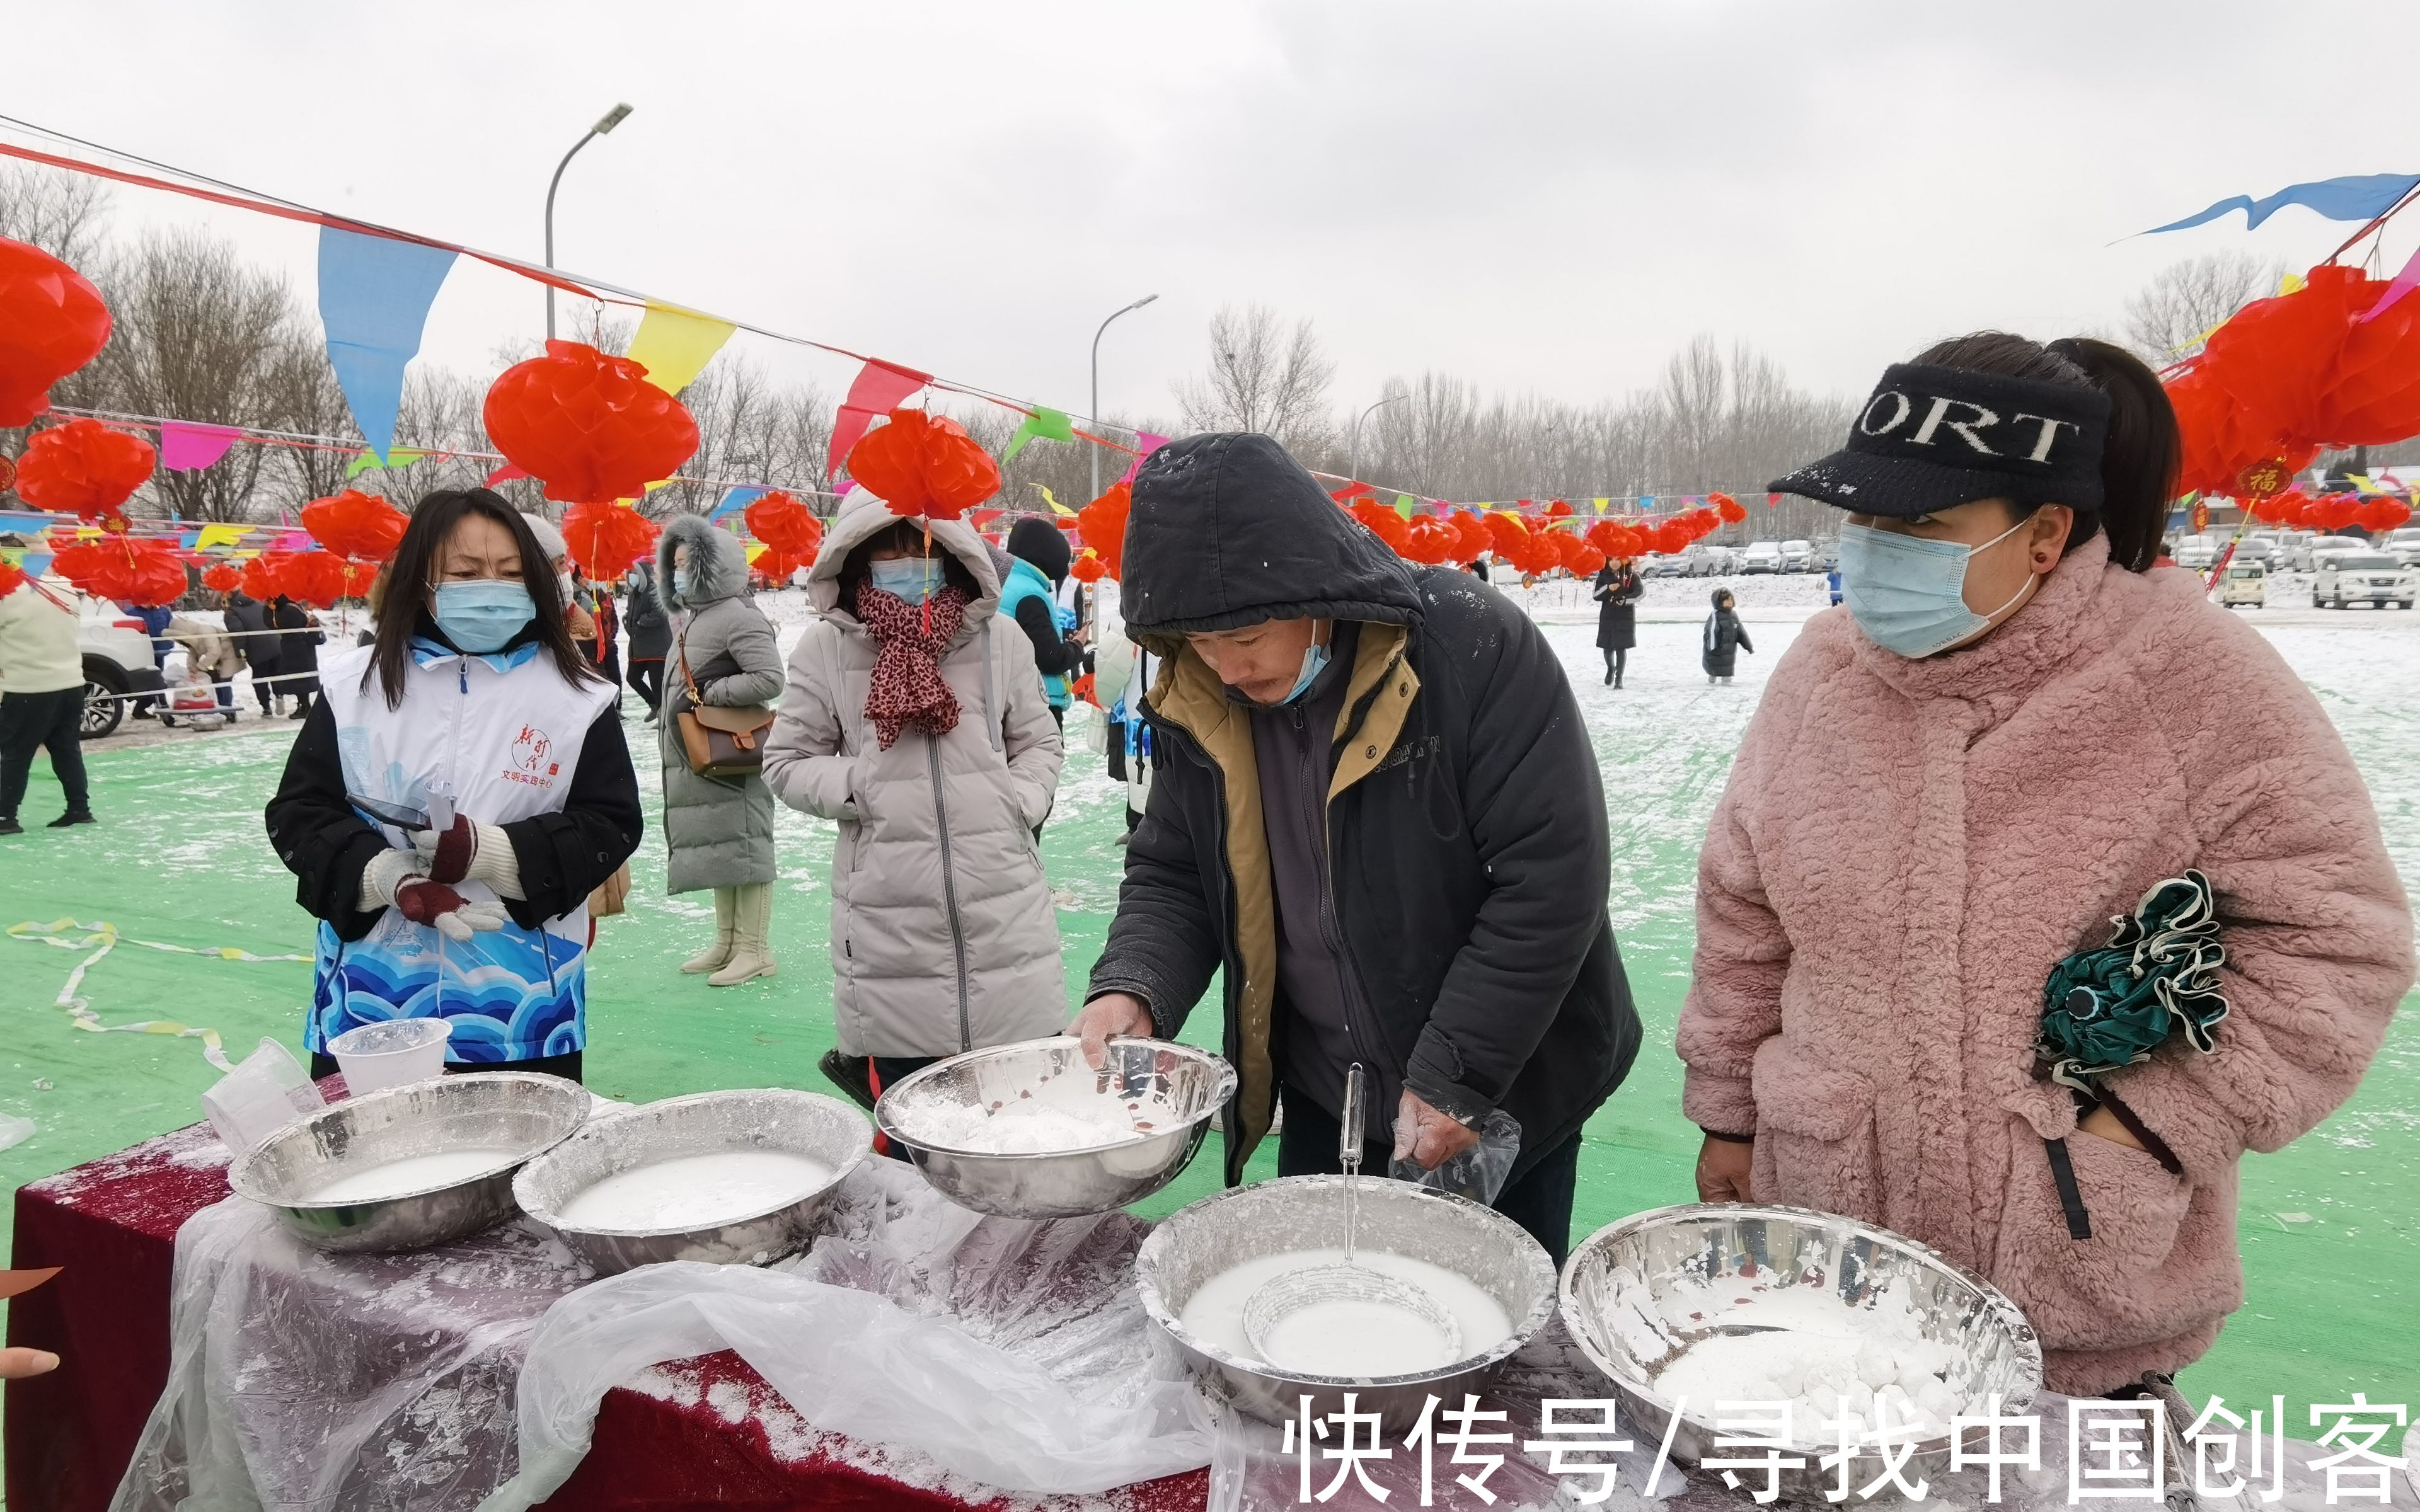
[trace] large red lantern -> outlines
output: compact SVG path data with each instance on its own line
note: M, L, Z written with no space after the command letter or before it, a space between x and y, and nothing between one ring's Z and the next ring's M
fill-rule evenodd
M644 366L575 342L549 340L545 355L511 366L490 386L482 409L487 433L508 461L542 484L545 498L566 502L606 502L639 496L647 485L672 476L698 448L699 435L692 417L671 394L644 379Z
M53 568L85 592L112 600L122 607L146 608L170 606L188 590L188 578L183 563L167 542L116 535L98 540L77 542L55 552Z
M1401 556L1407 542L1406 523L1391 505L1365 500L1348 505L1349 512L1394 552Z
M579 502L566 511L561 523L568 555L583 576L593 581L608 581L625 575L636 561L652 549L661 529L631 508L604 500Z
M1107 573L1107 567L1102 558L1094 550L1087 548L1076 558L1069 569L1070 575L1081 583L1090 584L1099 581Z
M0 598L5 598L25 583L28 579L22 567L13 563L0 562Z
M383 500L349 487L335 495L312 501L301 512L302 526L321 545L338 556L371 563L384 563L393 557L408 527L408 517Z
M997 463L955 421L920 409L901 409L891 411L889 423L869 432L852 447L845 463L851 478L884 501L892 512L904 517L954 520L1001 489Z
M273 599L284 594L281 579L284 566L294 559L295 553L283 551L269 551L246 561L242 574L242 591L249 596L264 602Z
M1466 563L1474 561L1493 548L1493 538L1483 518L1476 512L1455 511L1447 520L1456 535L1455 557Z
M201 580L204 588L211 592L223 594L233 593L241 587L242 571L232 563L221 562L212 564L203 572Z
M1083 545L1098 556L1105 575L1122 580L1123 545L1131 510L1131 491L1128 483L1115 483L1077 513L1076 519Z
M293 555L277 572L278 584L286 597L322 609L333 608L337 599L345 595L347 577L343 559L329 550L313 550Z
M1727 494L1716 492L1709 496L1709 501L1714 509L1720 520L1726 523L1737 523L1745 520L1747 512L1736 500Z
M97 288L70 267L37 247L0 238L0 427L23 426L49 409L49 387L85 365L103 348L111 331L111 316Z
M806 504L783 490L768 492L746 507L744 516L750 533L780 554L800 564L812 563L823 535L822 525Z
M152 476L157 454L148 441L85 417L36 433L18 461L17 493L25 502L39 509L76 513L81 517L97 520L120 516L125 501Z

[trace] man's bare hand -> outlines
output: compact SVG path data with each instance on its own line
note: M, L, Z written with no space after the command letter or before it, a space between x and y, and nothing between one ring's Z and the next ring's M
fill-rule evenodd
M1423 1170L1431 1170L1478 1143L1479 1132L1440 1111L1406 1088L1402 1095L1395 1128L1394 1160L1409 1158Z
M1751 1202L1751 1172L1754 1144L1715 1138L1710 1135L1704 1139L1695 1170L1696 1186L1701 1202Z
M1130 994L1109 992L1086 1004L1071 1023L1067 1032L1082 1041L1082 1052L1089 1065L1097 1070L1105 1063L1107 1041L1113 1037L1149 1037L1155 1027L1145 1003Z
M0 1381L21 1380L47 1373L58 1367L60 1361L56 1354L48 1351L24 1348L0 1349Z

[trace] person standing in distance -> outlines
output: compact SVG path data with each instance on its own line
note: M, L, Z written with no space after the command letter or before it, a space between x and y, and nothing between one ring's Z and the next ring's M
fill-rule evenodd
M1265 435L1208 433L1164 445L1144 463L1134 485L1122 598L1127 631L1166 661L1144 709L1159 761L1144 817L1131 838L1116 917L1073 1028L1096 1062L1109 1036L1173 1036L1222 966L1225 1052L1242 1073L1238 1097L1221 1113L1231 1184L1285 1102L1280 1173L1335 1171L1346 1068L1359 1061L1373 1078L1381 1118L1366 1159L1384 1169L1391 1151L1430 1170L1478 1143L1477 1124L1500 1108L1520 1125L1519 1153L1495 1203L1559 1259L1566 1252L1582 1124L1627 1073L1641 1034L1607 915L1608 840L1598 770L1575 696L1546 639L1517 607L1459 571L1406 563L1336 505L1303 467Z

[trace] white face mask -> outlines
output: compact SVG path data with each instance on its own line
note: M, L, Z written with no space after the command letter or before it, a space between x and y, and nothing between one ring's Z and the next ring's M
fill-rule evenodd
M1996 617L2033 592L2040 575L2031 575L2017 594L1988 615L1975 613L1963 599L1964 579L1974 554L2008 539L2031 521L2029 517L1979 546L1923 538L1845 522L1840 527L1839 563L1843 600L1864 633L1878 645L1912 659L1931 656L1982 632Z
M567 606L573 603L575 598L575 589L573 576L567 571L562 571L557 574L558 588L563 603Z

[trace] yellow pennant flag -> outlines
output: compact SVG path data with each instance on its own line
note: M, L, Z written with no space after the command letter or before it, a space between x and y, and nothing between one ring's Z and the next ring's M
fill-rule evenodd
M1063 504L1055 498L1047 486L1037 483L1032 485L1039 490L1047 503L1058 516L1074 517L1078 512Z
M751 542L746 544L746 557L748 562L752 564L760 559L770 548L764 542Z
M207 524L200 527L195 544L197 550L222 545L232 545L241 540L250 529L246 526L234 524Z
M2278 292L2279 296L2290 295L2301 290L2306 286L2306 279L2302 275L2290 272L2282 276Z
M1604 514L1611 501L1609 498L1595 498L1590 500L1595 513Z
M647 380L670 393L677 394L691 382L735 332L732 324L672 306L650 302L626 355L647 368Z

